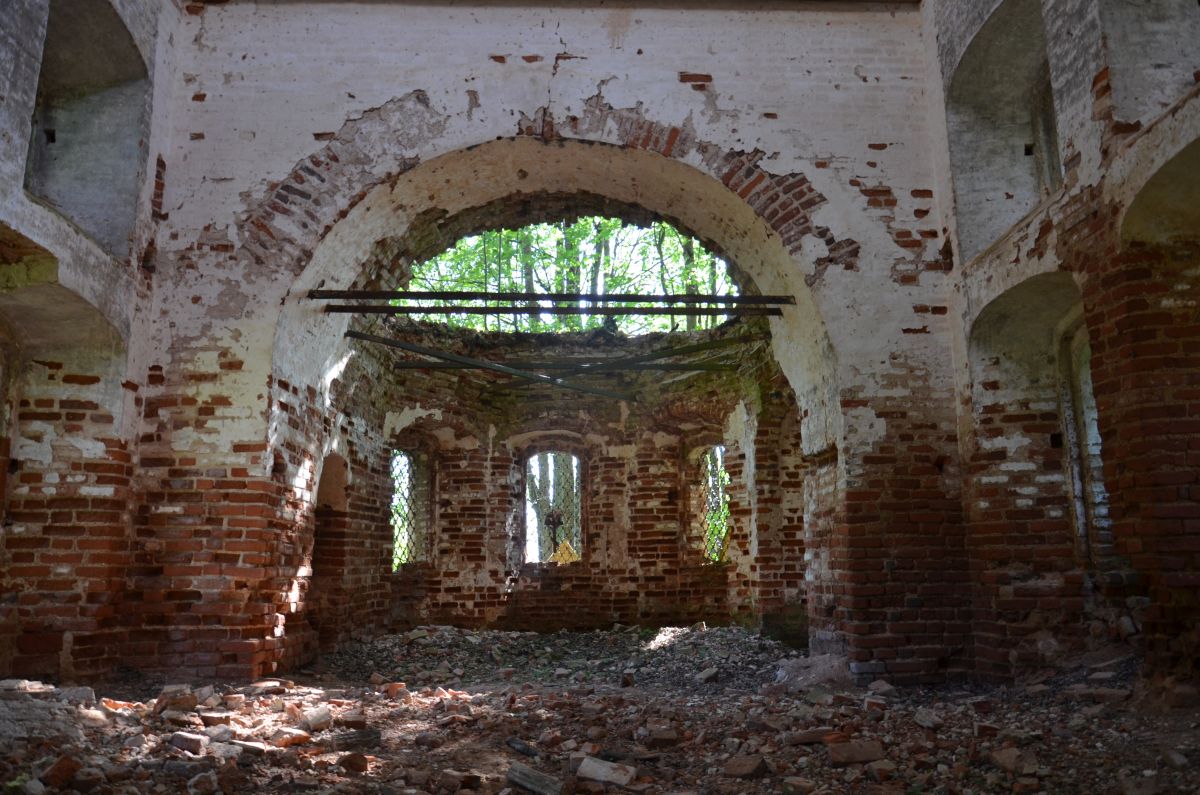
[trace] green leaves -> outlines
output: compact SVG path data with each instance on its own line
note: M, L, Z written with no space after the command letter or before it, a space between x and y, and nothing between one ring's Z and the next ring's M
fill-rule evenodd
M616 218L590 217L565 222L535 224L517 229L494 230L463 238L447 251L414 267L410 290L473 290L500 293L524 292L617 293L678 293L738 295L724 261L665 222L656 222L647 227L632 226ZM415 317L443 321L453 326L478 330L567 332L588 330L605 326L605 318L597 316L557 316L545 315L493 316L462 314ZM614 329L628 334L713 327L724 321L725 317L617 316ZM532 300L527 307L534 310L540 303ZM501 301L488 301L485 305L499 305Z

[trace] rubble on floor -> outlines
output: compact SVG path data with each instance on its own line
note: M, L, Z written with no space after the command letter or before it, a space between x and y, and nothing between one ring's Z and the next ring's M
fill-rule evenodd
M113 700L84 687L62 688L19 680L0 681L0 790L4 795L61 791L104 793L467 793L743 793L1189 793L1200 791L1200 712L1188 684L1175 688L1181 708L1154 707L1138 697L1134 662L1126 655L1097 655L1067 670L1047 672L1017 686L895 687L881 680L861 688L840 678L841 665L799 660L795 653L743 629L697 628L538 635L428 627L354 646L325 659L324 671L242 685L169 685L138 700Z

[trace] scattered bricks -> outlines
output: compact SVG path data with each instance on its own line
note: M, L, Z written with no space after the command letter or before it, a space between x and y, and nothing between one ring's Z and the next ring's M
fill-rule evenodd
M982 739L988 739L996 737L999 733L1000 729L997 725L989 723L979 722L973 723L973 733L975 737Z
M403 682L395 682L383 686L382 690L388 698L395 700L399 700L405 703L412 703L412 695Z
M867 764L867 771L870 777L875 781L880 783L888 781L895 777L897 769L897 765L889 760L877 760Z
M665 748L672 747L678 744L680 740L678 732L671 728L657 728L652 729L646 741L646 745L651 748Z
M82 769L83 764L72 756L64 754L58 757L54 763L39 776L39 780L48 787L57 788L65 788L71 783L78 771Z
M723 769L724 775L734 778L744 779L759 778L771 772L765 760L761 755L745 755L731 757L726 763Z
M881 759L885 756L882 744L875 740L851 740L846 742L836 743L828 745L829 759L831 764L837 766L866 763Z
M636 778L636 769L627 765L610 762L589 756L584 756L576 773L579 778L622 786L630 784Z
M368 723L366 716L360 712L349 712L339 715L335 720L335 724L340 727L348 729L357 730L367 729Z
M813 745L823 743L828 736L834 732L834 728L827 726L808 729L797 732L790 732L783 735L783 742L787 745Z
M184 684L166 685L155 700L154 709L155 713L161 713L169 709L182 712L193 710L199 703L197 696L191 690L191 686Z
M207 737L186 732L176 732L169 738L169 743L174 747L192 754L198 755L203 753L205 745L208 741Z
M930 730L936 730L942 727L944 722L936 713L929 709L921 708L914 713L913 720L917 725Z
M333 718L332 713L328 706L322 705L304 713L301 724L303 728L310 732L319 732L329 728L333 722Z
M257 757L263 756L268 752L269 747L266 743L255 741L232 740L231 744L241 749L243 753Z
M287 727L281 727L272 734L269 740L270 744L276 747L285 748L300 745L308 744L311 740L309 733L299 729Z

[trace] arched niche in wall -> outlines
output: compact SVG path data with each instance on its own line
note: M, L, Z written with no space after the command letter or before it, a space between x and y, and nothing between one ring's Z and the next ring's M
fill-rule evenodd
M1100 0L1099 7L1106 48L1115 118L1126 122L1140 121L1144 123L1156 117L1182 97L1195 83L1195 75L1200 66L1200 6L1195 0Z
M311 578L305 600L307 622L316 631L319 645L323 648L331 646L342 636L341 623L348 618L351 595L347 586L347 569L354 552L354 540L351 536L348 509L349 466L345 458L337 453L331 453L323 460L316 490L312 549L310 559Z
M108 251L122 259L129 255L129 238L133 230L145 159L149 124L150 86L145 62L124 23L108 0L51 0L25 179L26 190L56 207Z
M1011 547L1013 560L1021 557L1020 549L1040 547L1044 552L1023 562L1034 568L1069 568L1078 563L1090 563L1111 551L1111 536L1102 474L1100 441L1090 375L1090 355L1079 290L1070 273L1054 272L1036 275L1007 290L983 308L971 328L969 342L975 446L968 467L972 484L971 509L977 527L994 529L998 534L993 540L975 539L984 546Z
M5 224L0 224L0 340L5 427L0 433L7 484L4 532L0 532L0 565L13 592L36 594L43 604L63 607L19 614L0 604L0 625L14 628L19 640L6 648L17 650L9 660L0 652L0 677L13 670L49 678L102 673L111 660L104 659L124 633L127 614L120 606L131 598L128 590L110 587L128 577L134 540L132 506L134 502L129 440L141 413L133 411L133 392L125 385L126 347L121 335L95 306L57 281L59 262L49 251ZM24 653L18 636L26 631L41 635L40 653ZM103 539L98 543L59 547L63 539ZM8 556L15 550L43 549L37 556ZM65 576L47 577L46 566L53 566Z
M347 511L347 488L349 480L349 465L345 458L338 454L332 452L324 460L316 491L316 506L318 510Z
M1128 207L1122 220L1121 235L1123 244L1165 244L1200 240L1200 140L1195 140L1186 146L1154 173L1142 187Z
M1045 47L1041 0L1005 0L975 35L953 73L947 95L947 119L959 255L964 262L975 258L1061 184L1061 169L1054 104Z

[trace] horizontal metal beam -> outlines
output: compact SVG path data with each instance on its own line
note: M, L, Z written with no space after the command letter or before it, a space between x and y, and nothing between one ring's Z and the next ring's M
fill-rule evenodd
M350 330L345 333L345 337L379 344L445 361L463 364L512 376L526 380L618 400L632 400L632 395L599 388L577 384L548 376L456 354L437 350L377 335Z
M754 306L742 307L641 307L637 306L619 307L590 307L568 306L541 307L513 306L496 307L492 306L440 306L428 307L361 304L333 304L324 307L324 312L340 314L415 315L424 314L444 315L451 314L496 315L541 315L632 316L760 316L779 317L783 311L777 307Z
M648 371L686 371L709 372L729 372L737 369L733 364L703 363L648 363L624 365L618 369L607 369L600 372ZM396 370L448 370L481 369L475 366L449 362L431 362L405 361L394 364ZM579 367L577 363L557 362L524 362L506 361L494 363L510 367L546 370L560 370L577 371ZM587 374L595 369L589 368L580 372Z
M557 293L465 291L394 291L372 290L314 290L308 292L309 299L362 300L395 300L414 301L437 300L470 301L502 301L513 302L532 301L610 303L691 304L719 304L737 306L762 305L771 306L796 304L796 299L793 295L744 296L680 294L590 293L561 292Z

